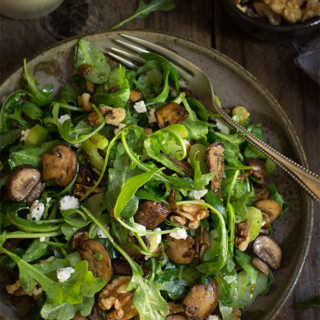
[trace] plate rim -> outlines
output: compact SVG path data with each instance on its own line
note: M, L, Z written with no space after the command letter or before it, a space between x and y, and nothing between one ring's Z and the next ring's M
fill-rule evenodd
M90 38L101 37L120 36L121 32L135 35L140 37L144 34L154 35L161 38L166 38L173 42L178 39L184 45L186 44L193 47L197 51L201 51L206 55L211 57L216 56L220 58L228 67L232 67L233 72L235 72L242 78L253 86L255 91L257 91L267 98L279 112L279 114L288 127L287 133L294 144L293 150L302 165L308 168L308 163L304 149L293 125L287 114L277 100L265 86L250 72L244 67L237 62L220 51L202 44L199 42L192 40L166 32L149 29L134 29L132 30L125 29L114 31L105 31L82 34L59 41L42 49L28 57L28 63L34 63L40 58L58 47L61 47L84 37L90 41ZM306 203L308 215L307 228L309 232L304 237L303 255L300 259L300 263L291 276L288 285L282 293L281 298L265 316L270 316L268 320L275 319L283 308L291 295L298 281L308 255L312 238L314 218L314 202L306 193L304 199ZM12 78L18 77L22 72L22 65L9 74L0 86L0 95L4 87L6 87Z

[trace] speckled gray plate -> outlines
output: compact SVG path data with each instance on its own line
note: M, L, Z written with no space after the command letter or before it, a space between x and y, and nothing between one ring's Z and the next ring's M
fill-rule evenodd
M293 127L284 111L267 90L263 88L255 78L243 68L232 60L219 52L180 38L163 34L143 31L127 31L126 33L152 41L174 50L197 65L209 75L216 93L220 98L224 106L245 105L249 110L255 123L260 121L263 125L266 141L286 155L301 164L307 166L305 154ZM278 168L272 178L290 206L290 210L274 223L274 235L279 242L284 252L283 265L275 274L275 281L267 295L259 297L256 302L245 310L242 319L253 319L266 320L275 319L281 308L285 303L296 283L308 252L311 236L313 220L313 205L310 199L289 176ZM28 67L41 85L52 82L56 90L70 78L72 70L73 49L78 39L72 39L61 43L37 56L28 63ZM92 35L85 37L106 53L111 46L115 46L114 39L119 38L119 32L111 32ZM4 82L0 89L0 97L2 98L19 86L23 69L19 69ZM13 310L20 309L7 304L3 293L0 297L0 318L14 320L22 317L13 314Z

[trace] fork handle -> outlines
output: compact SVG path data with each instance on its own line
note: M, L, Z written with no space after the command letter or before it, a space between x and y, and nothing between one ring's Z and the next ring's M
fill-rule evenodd
M291 176L313 199L320 203L320 177L314 173L293 161L282 154L261 140L256 137L232 119L220 108L220 113L222 114L223 118L232 128L236 127L241 132L245 134L247 140L250 142L264 154L275 162Z

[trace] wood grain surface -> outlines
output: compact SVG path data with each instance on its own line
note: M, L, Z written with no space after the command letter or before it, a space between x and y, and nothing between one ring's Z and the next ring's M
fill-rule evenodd
M236 28L220 7L219 1L207 0L186 0L178 3L176 8L173 12L152 14L145 20L134 20L123 27L127 29L146 29L166 32L198 42L203 45L216 48L235 60L250 71L274 96L286 111L293 124L305 150L310 168L319 174L320 136L320 98L319 87L294 65L294 58L298 55L292 42L267 43L251 39ZM30 21L16 21L0 16L0 84L15 70L21 66L23 57L30 58L43 49L54 44L58 41L77 35L109 30L111 26L127 17L135 10L138 1L132 0L66 0L57 10L46 17ZM320 294L320 207L315 204L315 219L313 239L307 260L297 285L292 294L278 318L285 320L305 320L320 319L319 311L315 309L301 310L291 308L294 303L307 300Z

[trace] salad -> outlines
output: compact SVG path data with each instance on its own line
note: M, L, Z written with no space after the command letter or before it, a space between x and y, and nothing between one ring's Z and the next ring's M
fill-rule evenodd
M1 155L0 188L0 267L12 271L19 271L15 282L6 283L6 291L12 296L30 296L29 319L110 319L172 320L195 319L241 319L241 309L254 302L258 295L267 293L274 279L271 271L280 267L282 252L280 246L272 236L272 224L288 207L273 183L266 183L275 168L274 164L236 132L225 126L217 114L210 113L192 93L192 88L184 88L176 71L166 59L154 53L142 53L145 63L136 70L128 70L122 65L110 66L101 50L82 38L75 47L74 71L70 78L70 84L64 84L59 93L54 93L50 84L41 89L30 73L24 60L25 88L11 93L3 102L0 115L0 141ZM236 106L228 110L236 120L262 140L262 125L250 123L250 114L244 106Z

